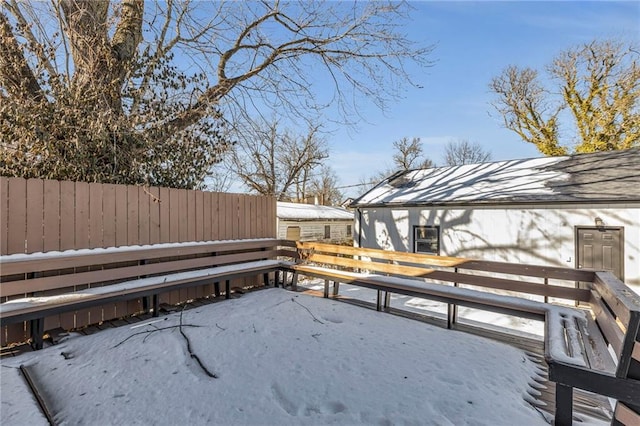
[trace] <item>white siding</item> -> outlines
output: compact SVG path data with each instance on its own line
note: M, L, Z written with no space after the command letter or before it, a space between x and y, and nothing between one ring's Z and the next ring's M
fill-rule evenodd
M291 226L300 227L300 241L322 241L343 242L352 238L354 225L353 220L343 221L339 220L329 221L292 221L278 220L278 238L285 239L287 232L287 227ZM325 239L325 226L330 226L330 238ZM348 225L351 227L351 235L348 235L347 230Z
M624 227L624 248L625 282L640 290L640 203L594 205L589 207L568 204L549 206L493 206L468 208L462 207L448 208L436 207L385 208L361 209L361 218L357 212L354 233L354 243L363 247L405 251L412 251L412 228L417 225L439 225L441 229L441 255L546 265L576 267L575 226L594 226L595 217L602 218L606 226Z

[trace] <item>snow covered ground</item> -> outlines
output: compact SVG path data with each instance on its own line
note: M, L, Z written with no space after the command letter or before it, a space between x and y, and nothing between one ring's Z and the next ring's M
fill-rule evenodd
M518 349L473 335L445 329L351 305L279 289L267 289L246 294L239 298L186 310L134 325L110 329L88 336L72 335L57 346L3 360L0 374L1 424L6 425L46 425L20 374L19 365L28 367L60 425L136 424L298 425L336 424L357 425L545 425L543 416L523 400L538 368Z

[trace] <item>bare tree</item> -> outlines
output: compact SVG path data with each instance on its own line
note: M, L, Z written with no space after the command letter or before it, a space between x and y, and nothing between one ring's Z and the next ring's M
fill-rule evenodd
M210 168L230 145L221 135L230 127L269 111L310 123L321 110L332 105L347 123L358 109L357 101L364 98L382 108L399 94L399 88L412 81L404 66L410 61L427 67L431 46L417 46L406 38L398 24L407 17L407 4L395 2L322 2L313 0L296 2L179 1L147 2L140 0L57 0L49 2L25 2L4 0L0 12L0 121L2 128L0 171L3 175L127 183L148 183L187 187L199 186ZM323 83L321 93L315 90L318 81L331 83L333 92Z
M212 166L204 182L204 188L209 191L218 192L228 192L232 187L235 176L234 174L229 172L228 168L224 165L224 159L220 162Z
M415 137L411 139L404 137L401 139L393 142L393 145L396 150L393 159L395 166L400 170L409 170L417 168L430 168L435 166L434 162L428 158L424 157L422 144L420 137Z
M243 139L239 140L230 154L228 162L232 173L236 174L250 190L260 194L274 196L280 201L289 200L300 197L304 198L305 194L296 193L296 189L306 188L311 178L311 172L321 165L322 161L328 157L328 152L325 141L319 137L318 126L310 127L306 135L298 135L286 130L282 130L277 121L273 121L260 128L255 128L250 132L242 132Z
M490 161L491 159L491 154L489 151L485 151L480 144L471 142L465 139L459 140L450 140L445 147L444 160L446 166L451 166L480 163Z
M311 182L311 194L315 197L317 197L320 204L330 206L338 205L342 202L343 196L342 192L338 189L338 179L333 169L327 165L320 166L320 172Z
M619 42L606 40L593 42L566 50L557 56L547 68L547 72L558 86L553 90L544 87L535 69L510 66L490 82L490 89L498 96L493 105L502 116L505 127L516 132L522 139L535 145L542 154L553 156L566 154L572 151L581 152L610 151L640 146L640 140L637 136L640 131L640 70L638 50ZM561 135L566 134L560 127L560 115L567 110L573 119L575 131L573 140L561 140Z

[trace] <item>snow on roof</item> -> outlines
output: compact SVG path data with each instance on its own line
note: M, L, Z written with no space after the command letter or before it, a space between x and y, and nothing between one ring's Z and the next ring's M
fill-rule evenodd
M277 216L279 219L292 220L319 220L323 219L338 220L353 220L354 216L352 212L342 208L318 205L305 204L285 202L277 202Z
M612 201L640 201L638 189L640 185L640 148L621 151L567 156L503 161L459 166L412 170L398 173L386 179L353 203L352 207L367 206L399 205L462 204L510 202L566 202L607 200Z

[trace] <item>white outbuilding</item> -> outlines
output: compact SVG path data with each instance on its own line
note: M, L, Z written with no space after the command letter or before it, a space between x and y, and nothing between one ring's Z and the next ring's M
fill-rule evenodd
M504 161L469 165L413 170L394 174L352 203L355 213L354 245L363 247L512 262L609 270L628 284L640 289L640 149L557 157Z
M336 243L351 242L353 234L354 216L352 212L343 208L311 204L307 204L284 202L277 202L277 220L278 238L305 241L320 241Z

